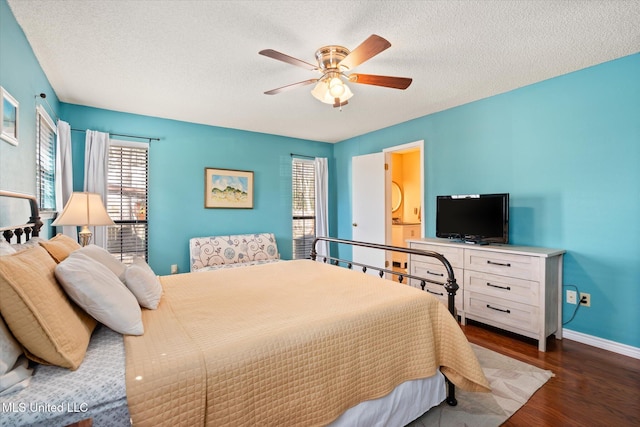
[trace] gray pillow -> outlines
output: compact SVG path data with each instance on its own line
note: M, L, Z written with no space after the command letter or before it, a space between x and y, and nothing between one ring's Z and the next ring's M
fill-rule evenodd
M84 254L108 268L124 283L124 274L127 267L113 255L103 248L93 244L77 249L77 252Z
M158 278L143 258L137 257L130 266L128 266L124 276L126 285L135 296L139 304L143 307L150 309L157 309L163 290L160 282Z
M63 261L56 266L55 275L62 287L73 301L95 319L115 331L127 335L140 335L144 333L140 307L135 297L111 270L96 260L78 250L73 252Z

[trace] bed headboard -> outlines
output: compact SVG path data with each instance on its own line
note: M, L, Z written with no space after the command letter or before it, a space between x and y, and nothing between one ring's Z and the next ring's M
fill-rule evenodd
M24 242L28 241L32 237L37 237L43 224L40 217L39 210L36 198L34 196L21 193L0 190L0 197L6 197L8 198L23 199L29 202L30 208L30 217L27 223L16 225L12 225L4 227L0 227L0 231L2 235L7 242L11 242L11 238L15 236L16 242L14 243L22 243L22 237L25 237Z

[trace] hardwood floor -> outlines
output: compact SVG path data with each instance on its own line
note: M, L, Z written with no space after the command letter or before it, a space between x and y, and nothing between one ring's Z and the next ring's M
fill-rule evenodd
M511 426L640 426L640 360L621 355L566 339L560 340L550 337L547 343L547 352L538 352L536 341L475 323L471 323L462 327L469 341L484 347L544 369L550 370L556 375L534 394L530 400L503 425Z

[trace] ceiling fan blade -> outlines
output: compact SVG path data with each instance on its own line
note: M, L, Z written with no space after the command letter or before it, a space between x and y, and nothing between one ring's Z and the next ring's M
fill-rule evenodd
M343 66L349 69L353 69L364 62L385 50L391 46L390 42L383 38L374 34L373 34L357 47L348 54L339 64L339 66Z
M295 88L312 84L317 82L319 80L317 79L310 79L308 80L307 80L288 85L268 91L267 91L263 93L269 95L274 95L291 89L295 89Z
M313 71L318 69L317 65L314 65L282 53L271 49L266 49L259 52L259 54L278 60L294 65Z
M349 81L353 83L364 84L387 87L397 89L406 89L412 82L412 78L386 76L363 74L357 74L355 73L348 76Z

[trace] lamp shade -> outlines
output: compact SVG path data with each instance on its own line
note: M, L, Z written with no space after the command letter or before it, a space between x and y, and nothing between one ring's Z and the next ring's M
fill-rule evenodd
M105 208L100 195L96 193L80 192L74 192L71 196L63 210L62 214L57 217L52 223L53 226L73 225L80 226L114 225Z

